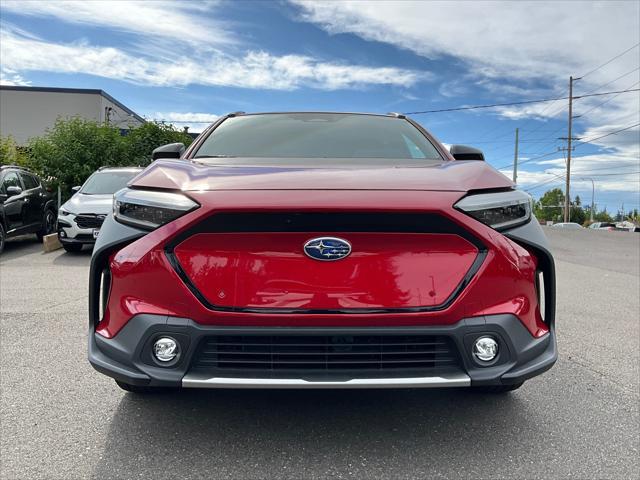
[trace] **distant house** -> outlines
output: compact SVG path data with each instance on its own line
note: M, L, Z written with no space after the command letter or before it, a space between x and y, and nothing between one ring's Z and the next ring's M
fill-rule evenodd
M94 89L56 88L40 87L8 86L0 85L0 135L13 137L18 145L24 145L31 137L43 135L47 129L53 126L57 118L79 117L119 127L125 133L132 126L138 126L146 121L129 108L102 90Z

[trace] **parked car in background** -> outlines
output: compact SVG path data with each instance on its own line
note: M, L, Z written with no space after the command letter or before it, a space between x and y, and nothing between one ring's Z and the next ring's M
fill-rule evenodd
M93 245L98 235L101 225L105 218L112 210L113 194L126 186L129 181L143 169L135 167L103 167L91 175L81 187L74 187L74 195L60 207L58 214L58 238L67 252L79 252L84 245Z
M115 195L113 213L106 218L94 249L89 276L89 361L99 371L114 378L123 390L145 393L168 387L203 388L389 388L468 387L487 392L507 392L549 369L556 362L554 263L543 231L531 213L531 197L485 162L481 151L456 144L447 149L419 125L405 116L337 113L233 114L223 117L186 150L183 144L170 144L154 151L155 162Z
M55 210L55 201L52 196L43 185L39 177L25 168L17 166L0 166L0 253L4 249L5 239L26 234L36 234L39 240L45 235L55 232L56 215Z
M562 229L573 229L577 230L579 229L583 229L583 227L577 223L571 222L563 222L559 223L556 223L551 226L551 228Z
M595 222L588 226L589 229L604 230L612 231L616 229L616 225L614 223L608 222Z
M615 229L619 231L636 232L640 232L640 227L629 221L623 221L615 224Z

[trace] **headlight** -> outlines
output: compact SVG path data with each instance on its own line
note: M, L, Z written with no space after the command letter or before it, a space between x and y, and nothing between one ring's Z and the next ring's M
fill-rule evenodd
M159 227L176 219L199 206L196 202L181 194L168 192L130 189L126 188L114 193L113 213L116 220L122 223L145 229L151 230Z
M524 192L517 190L512 191L480 194L473 194L463 198L454 206L483 223L497 230L502 230L516 226L527 222L531 219L532 201L531 196Z

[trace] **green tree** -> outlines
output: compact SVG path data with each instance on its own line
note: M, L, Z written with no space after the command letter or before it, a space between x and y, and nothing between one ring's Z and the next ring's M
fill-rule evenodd
M580 197L576 195L575 199L570 209L570 221L582 225L587 221L587 215L581 205L582 205Z
M596 211L594 216L594 220L600 222L613 222L613 218L611 216L607 211L606 208L601 211Z
M585 211L581 208L577 206L573 205L570 210L571 214L570 217L570 221L582 225L586 222L587 218L587 215Z
M148 122L138 127L130 130L128 134L124 137L129 165L147 166L151 161L151 154L154 149L162 145L172 143L184 143L186 147L193 141L192 137L184 132L175 130L173 125L162 122Z
M126 149L126 145L118 128L78 118L74 118L67 120L58 119L52 128L48 130L44 136L33 138L29 143L29 155L28 166L50 182L52 187L60 186L65 197L70 193L71 186L82 184L90 174L102 166L125 166L130 164Z
M28 159L24 150L19 147L11 136L0 137L0 165L25 165Z
M563 215L564 193L560 188L554 188L544 193L534 207L534 213L539 220L544 220L561 221Z

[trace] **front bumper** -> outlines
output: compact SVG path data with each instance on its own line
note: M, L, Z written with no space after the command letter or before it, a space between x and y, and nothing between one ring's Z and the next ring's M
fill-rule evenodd
M96 240L93 235L94 228L80 228L74 220L75 215L71 214L63 217L59 215L57 223L58 227L58 239L63 244L91 245L95 244Z
M200 388L360 388L486 386L517 384L549 369L557 359L555 332L555 275L552 257L540 226L534 221L499 234L481 225L474 226L494 251L472 283L466 286L449 308L441 312L394 312L310 314L305 312L243 312L208 309L177 276L175 269L169 264L164 243L196 221L197 211L150 233L118 223L109 216L102 227L91 263L89 298L89 360L98 371L131 385ZM455 346L458 362L445 368L394 370L392 375L374 375L369 372L297 372L256 375L249 371L237 372L204 371L195 367L195 352L206 336L238 335L437 335L445 337ZM152 342L162 333L180 340L182 353L179 360L170 366L159 365L150 355ZM477 365L470 354L474 337L487 334L499 339L501 354L498 361L488 366ZM535 315L538 302L533 293L533 279L522 274L534 256L543 274L544 316ZM101 285L110 285L105 296L100 294Z
M417 388L504 385L520 383L549 369L557 359L555 333L553 329L544 337L534 338L514 315L496 315L464 319L454 325L438 327L332 328L235 327L218 327L204 326L187 319L159 315L141 314L131 319L118 335L109 340L91 331L89 338L89 360L95 369L120 381L134 385L194 388ZM228 373L216 369L204 370L195 367L195 354L204 338L213 335L249 335L253 334L266 335L387 335L437 335L450 339L458 355L458 363L453 366L406 371L398 370L391 373L350 372L297 372L291 375L285 372L252 374L248 371ZM500 345L500 354L496 362L489 366L480 366L471 356L471 346L474 339L487 333L497 339ZM170 335L180 343L181 354L175 363L163 367L151 357L151 345L160 335Z

